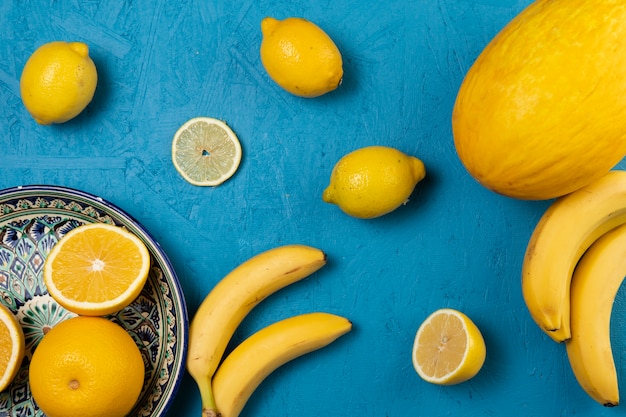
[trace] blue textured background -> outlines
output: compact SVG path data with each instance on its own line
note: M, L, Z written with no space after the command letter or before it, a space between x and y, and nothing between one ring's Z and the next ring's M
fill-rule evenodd
M191 317L212 286L239 263L264 250L286 243L304 243L322 248L330 256L328 265L310 278L272 296L255 309L235 335L235 342L262 326L290 315L317 310L342 314L353 321L355 330L330 346L287 364L265 380L243 411L245 416L572 416L619 415L620 409L605 409L588 398L575 381L564 350L541 333L528 314L521 295L520 268L528 237L549 202L525 202L502 197L483 189L465 172L454 151L450 122L451 108L464 74L490 39L530 1L526 0L388 0L214 1L112 1L5 1L0 4L0 90L2 150L0 161L0 188L29 184L53 184L77 188L101 196L126 210L149 229L166 250L179 275ZM428 177L418 186L409 203L390 215L369 222L350 218L320 199L335 161L352 149L375 144L392 146L424 160ZM260 21L264 17L304 17L318 24L335 40L344 57L345 80L337 91L317 99L302 99L287 94L267 78L259 59ZM95 98L84 113L64 125L39 127L24 110L19 95L19 79L24 62L40 44L54 40L86 41L100 76ZM450 388L425 384L412 369L410 354L416 328L429 313L444 306L465 311L483 331L489 353L482 372L470 381ZM179 126L194 116L211 116L225 120L239 136L244 150L242 164L233 178L218 188L200 188L187 184L176 172L170 160L171 138ZM191 378L186 374L168 416L197 417L200 413L199 395ZM614 312L613 337L620 375L625 374L625 302L621 291Z

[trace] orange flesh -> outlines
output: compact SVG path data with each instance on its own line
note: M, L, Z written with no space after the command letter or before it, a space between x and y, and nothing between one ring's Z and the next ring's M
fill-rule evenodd
M13 342L11 338L9 330L5 324L5 323L0 320L0 375L4 375L7 369L11 354L13 349L12 348Z
M52 266L54 271L54 281L65 297L76 300L98 303L113 299L123 294L129 287L136 277L135 273L142 268L142 259L133 242L121 238L117 235L113 239L104 237L110 232L96 229L66 244L64 248L65 256L56 258ZM81 280L76 280L77 275L82 276Z

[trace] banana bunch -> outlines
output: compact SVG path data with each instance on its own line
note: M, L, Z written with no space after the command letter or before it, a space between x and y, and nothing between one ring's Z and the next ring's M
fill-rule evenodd
M190 324L187 369L197 384L201 395L203 417L237 417L256 387L275 369L292 359L325 346L352 329L351 323L345 318L325 313L310 313L282 320L260 330L245 340L223 359L224 353L232 336L246 315L265 298L279 290L312 274L326 264L326 254L321 250L305 245L287 245L268 250L253 257L238 266L217 283L202 302Z
M557 342L564 342L572 369L581 387L596 401L607 406L615 406L619 403L618 382L610 340L610 318L614 300L626 273L626 171L615 170L611 172L588 186L556 200L546 211L538 223L528 244L522 268L522 287L524 299L531 315L542 330Z

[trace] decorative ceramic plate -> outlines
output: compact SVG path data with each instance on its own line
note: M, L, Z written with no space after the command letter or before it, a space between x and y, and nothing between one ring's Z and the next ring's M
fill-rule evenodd
M130 305L118 313L107 317L125 328L136 342L142 353L146 371L143 390L130 416L161 416L165 414L179 386L184 369L187 344L188 320L184 298L175 273L166 255L146 230L125 212L100 198L81 191L55 186L23 186L0 191L0 301L15 313L24 331L26 343L26 354L18 375L9 387L0 394L0 416L44 416L31 397L28 381L28 366L35 348L43 336L52 326L74 315L56 303L47 293L42 274L44 260L56 242L72 229L86 223L103 222L124 227L139 237L147 246L151 254L151 272L141 295Z

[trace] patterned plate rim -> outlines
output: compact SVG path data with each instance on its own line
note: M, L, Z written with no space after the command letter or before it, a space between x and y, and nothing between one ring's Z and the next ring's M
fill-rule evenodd
M181 385L184 373L187 351L189 322L185 298L179 280L171 262L159 243L147 229L129 213L107 200L94 194L69 187L53 185L35 184L11 187L0 190L0 207L5 201L14 200L19 200L21 196L35 197L39 194L43 196L58 195L66 198L83 200L99 209L106 215L111 217L141 237L148 245L151 252L159 261L169 284L176 295L181 308L177 312L177 322L178 326L177 341L179 354L176 363L173 367L174 375L168 382L169 396L166 402L162 404L157 414L152 414L152 417L159 417L165 415L171 406ZM7 213L0 212L0 217Z

